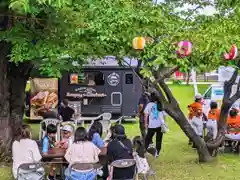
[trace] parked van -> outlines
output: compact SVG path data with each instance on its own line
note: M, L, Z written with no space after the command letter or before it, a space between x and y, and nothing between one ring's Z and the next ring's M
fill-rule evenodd
M218 82L209 86L209 87L205 92L203 95L204 103L203 108L203 112L207 115L210 109L210 102L213 101L217 101L219 108L221 107L224 94L224 82L230 80L235 70L236 69L230 66L220 66L218 69ZM232 94L231 96L236 93L237 89L237 83L239 80L240 76L238 76L235 83L236 83L232 88ZM240 99L233 104L233 106L239 109L240 105Z
M208 89L204 92L203 97L204 103L203 108L203 112L207 115L210 109L210 105L211 101L216 101L218 104L219 109L221 107L224 94L224 90L223 83L217 83L215 84L210 85ZM236 101L233 106L239 108L240 106L240 99ZM235 94L237 86L238 85L233 85L232 90L232 95Z

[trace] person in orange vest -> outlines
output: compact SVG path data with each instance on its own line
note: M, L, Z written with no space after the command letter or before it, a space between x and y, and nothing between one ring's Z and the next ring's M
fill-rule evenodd
M197 94L195 97L195 102L189 105L188 106L189 113L188 118L190 124L196 133L198 135L202 137L203 133L203 127L202 114L203 116L202 107L202 98L201 94ZM189 141L189 144L191 144L191 141ZM192 146L195 147L195 145Z
M220 116L220 109L218 109L218 105L217 102L213 101L210 104L210 110L208 114L207 122L206 126L207 124L207 129L208 135L210 132L212 139L216 139L218 131L218 123Z
M233 108L232 108L229 113L229 116L227 120L227 124L229 128L240 128L240 118L239 111L237 109ZM228 131L225 135L226 138L233 140L240 140L240 131L235 131L237 132L232 131Z

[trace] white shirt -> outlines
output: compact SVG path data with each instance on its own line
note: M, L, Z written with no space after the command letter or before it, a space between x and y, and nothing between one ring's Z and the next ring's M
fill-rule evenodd
M161 126L164 122L164 118L166 115L167 114L163 111L158 111L158 117L156 120L154 117L154 107L155 103L151 102L149 103L148 103L144 111L144 113L148 115L149 119L148 117L149 123L148 128L156 128L161 127Z
M14 141L12 146L12 150L13 166L12 168L13 174L16 180L17 174L17 172L18 168L21 164L39 162L40 161L42 157L39 150L37 143L34 140L30 139L23 139L19 141Z
M83 142L73 143L67 150L66 154L65 155L65 159L70 163L68 164L72 164L76 162L89 163L95 163L99 161L98 156L101 151L101 150L90 141L87 141Z

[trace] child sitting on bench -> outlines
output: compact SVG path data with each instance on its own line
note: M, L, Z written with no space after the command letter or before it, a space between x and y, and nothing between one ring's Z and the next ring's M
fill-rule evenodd
M229 116L227 121L228 127L235 129L240 128L240 116L238 114L238 110L234 108L233 107L230 111ZM240 140L240 132L228 131L226 135L225 133L225 137L232 140Z

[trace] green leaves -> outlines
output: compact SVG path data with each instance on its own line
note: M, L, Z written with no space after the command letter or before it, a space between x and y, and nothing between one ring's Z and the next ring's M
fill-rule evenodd
M32 13L36 13L37 9L41 9L43 7L49 7L59 9L63 8L67 6L72 5L72 0L10 0L9 8L18 13L23 14Z
M149 77L152 75L145 72L156 70L160 71L165 67L178 66L182 69L187 70L193 67L211 70L223 63L223 53L231 48L231 44L236 43L240 48L240 38L238 34L240 12L239 14L236 7L233 13L228 16L223 16L220 14L210 17L195 14L195 20L191 19L183 19L184 15L189 16L193 11L183 14L180 17L172 10L185 1L164 3L154 7L150 1L106 0L97 1L93 0L72 1L70 0L11 0L10 7L14 16L12 28L4 32L1 32L1 39L12 42L13 46L11 56L11 60L17 63L32 60L34 63L39 64L40 70L46 73L51 71L58 76L61 69L72 69L72 59L76 59L81 65L88 57L103 57L107 55L113 55L118 57L129 56L138 58L143 60L146 68L143 72ZM193 51L191 57L180 58L175 54L178 47L173 44L183 40L189 40L193 45ZM144 51L134 51L131 44L132 39L137 36L151 37L159 40L150 44L146 44ZM209 4L204 1L193 0L187 2L203 7ZM59 61L59 58L67 54L72 58ZM155 60L152 61L148 60L155 56Z
M29 0L11 0L9 6L9 8L15 11L22 13L28 13L30 11Z

